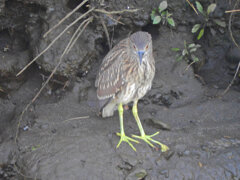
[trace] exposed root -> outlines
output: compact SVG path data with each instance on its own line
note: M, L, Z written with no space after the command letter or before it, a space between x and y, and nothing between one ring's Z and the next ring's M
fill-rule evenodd
M189 65L185 68L184 73L195 63L197 62L193 61L189 64L187 64Z
M64 86L65 86L65 85L67 81L65 82L60 81L53 79L52 78L51 82ZM39 74L42 76L43 81L49 77L43 74Z
M228 86L221 95L222 96L223 96L227 93L234 82L236 78L236 77L238 74L240 66L240 62L239 62L235 73L233 78Z
M13 165L17 173L25 179L36 179L36 177L34 178L26 175L22 173L20 169L19 169L15 163Z
M100 17L100 20L102 25L107 38L109 49L109 51L112 47L111 46L109 34L106 26L104 21L102 17Z
M66 54L68 54L71 49L76 42L77 40L85 29L87 25L91 22L92 22L93 18L94 17L91 17L87 19L82 22L77 29L71 38L69 42L70 44L69 48L67 49ZM83 24L84 26L82 29Z
M26 112L32 103L32 100L31 102L27 104L23 111L21 112L17 126L15 138L15 143L17 143L17 140L18 136L21 123L21 122L23 118L24 113Z
M75 8L63 18L55 25L50 29L43 35L44 38L52 31L56 28L62 23L75 12L87 2L89 0L85 0Z
M233 36L232 29L232 24L231 26L232 22L233 11L230 15L228 27L230 34L231 38L234 43L239 49L240 51L240 48L235 39ZM234 6L234 10L235 9L239 2L239 0L237 0Z
M59 39L66 31L80 20L88 14L94 10L94 8L91 9L84 14L80 16L74 21L63 30L49 45L40 53L30 62L15 76L19 76L21 74L33 63L43 54Z
M231 38L233 42L240 51L240 48L235 39L233 36L232 29L232 20L233 12L235 12L235 10L231 10L232 11L230 15L228 26L229 31ZM228 86L220 96L221 97L225 95L227 93L234 82L239 71L240 66L240 62L239 61L236 71L232 80ZM237 0L234 6L234 9L236 8L239 2L239 0Z
M46 81L44 83L38 92L29 104L27 104L27 105L24 109L21 114L17 125L17 129L15 138L15 142L17 142L18 135L21 122L23 118L24 113L27 111L30 106L38 97L42 91L48 83L57 69L60 65L62 61L63 58L67 52L68 50L69 52L69 47L73 44L71 43L75 43L77 41L73 41L72 37L71 39L67 45L59 60L57 64ZM84 23L84 26L79 33L77 37L79 37L86 28L88 24L92 21L93 17L91 17L87 19L80 24L81 27Z
M203 84L201 85L206 85L206 83L203 78L199 75L198 74L194 74L195 77L199 79L199 81Z

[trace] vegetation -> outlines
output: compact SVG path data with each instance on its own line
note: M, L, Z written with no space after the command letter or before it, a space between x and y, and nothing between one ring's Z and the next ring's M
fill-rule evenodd
M206 11L204 11L203 7L199 1L196 1L196 5L197 9L203 17L204 19L203 23L199 24L195 24L192 29L192 33L196 33L198 32L197 40L201 39L201 38L204 34L206 26L207 28L208 26L213 34L215 32L212 27L213 27L214 24L220 25L219 26L224 28L226 27L226 23L222 20L213 18L209 18L209 16L213 11L214 13L215 7L216 9L216 5L217 4L213 3L208 6Z
M176 62L177 61L185 60L189 65L191 65L199 61L199 58L194 54L197 50L197 49L201 47L201 45L193 43L187 44L186 40L185 42L184 40L184 49L181 50L180 48L172 48L171 50L175 52L177 52L176 58Z
M151 15L151 19L153 24L159 24L161 21L163 25L167 23L166 22L173 27L175 27L175 23L172 17L171 18L172 14L170 13L169 13L167 9L168 7L167 1L162 1L159 6L158 9L153 9Z

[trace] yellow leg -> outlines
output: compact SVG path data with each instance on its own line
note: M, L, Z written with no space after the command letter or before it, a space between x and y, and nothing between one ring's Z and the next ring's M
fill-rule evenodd
M123 141L127 142L134 151L136 151L136 149L132 144L130 141L132 141L136 143L140 143L138 141L131 138L125 135L123 121L123 110L122 103L120 103L118 107L119 114L120 124L120 133L117 133L118 136L120 136L120 140L117 146L117 148L119 147L122 141Z
M136 121L140 131L141 136L132 135L132 137L138 138L143 140L147 143L152 147L156 147L149 141L151 141L161 146L161 151L164 152L168 150L169 148L165 145L160 142L153 139L151 138L154 136L160 133L158 132L154 133L156 134L150 135L146 135L143 128L138 115L137 105L137 101L135 101L132 109L133 115Z

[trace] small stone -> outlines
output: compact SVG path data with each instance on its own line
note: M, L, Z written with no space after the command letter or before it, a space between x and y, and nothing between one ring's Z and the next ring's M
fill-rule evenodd
M39 127L39 128L44 130L48 128L50 126L47 124L41 124Z
M162 156L167 160L168 160L173 156L175 152L173 150L169 150L167 151L162 153Z
M52 129L51 131L54 135L57 131L56 129Z
M30 128L28 126L24 126L23 129L25 131L26 131Z
M126 180L136 180L136 179L140 180L146 177L147 175L147 174L146 170L141 168L138 168L136 169L129 174L126 178Z
M188 150L187 150L183 152L183 155L187 156L190 155L190 151Z
M147 121L151 123L157 128L165 130L171 130L171 127L167 124L158 119L157 119L153 117L154 118L149 118L144 121Z
M177 144L175 147L176 151L180 152L184 152L186 150L187 146L183 144Z
M238 48L236 47L232 47L234 48L230 48L228 52L227 50L226 58L228 62L236 64L239 62L240 62L240 52Z
M165 170L160 170L159 173L160 174L164 176L166 178L170 177L169 176L169 170L163 169Z
M138 161L138 159L133 156L126 154L122 154L124 153L120 154L120 156L125 163L127 163L133 167L137 165Z
M171 95L167 94L166 95L162 95L160 98L161 103L168 107L173 103L173 97Z

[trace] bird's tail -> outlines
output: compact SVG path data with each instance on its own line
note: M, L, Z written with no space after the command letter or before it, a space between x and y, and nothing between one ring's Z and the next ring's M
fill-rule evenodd
M117 104L114 99L111 99L102 109L102 116L103 118L113 116L115 109L116 111L116 106Z

